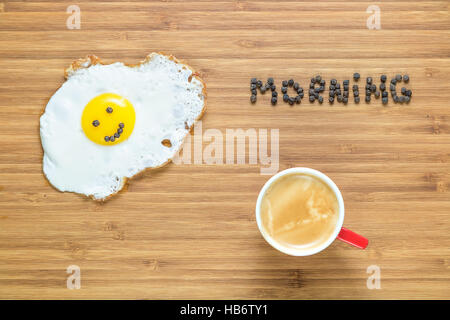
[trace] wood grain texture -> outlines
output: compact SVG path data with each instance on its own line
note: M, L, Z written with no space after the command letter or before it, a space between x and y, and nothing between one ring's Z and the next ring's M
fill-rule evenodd
M196 299L229 298L317 299L450 298L450 28L449 1L381 1L381 30L368 30L366 25L368 1L177 1L149 2L145 1L69 2L43 1L0 1L0 298L56 299L107 298L146 299L192 298ZM278 128L280 132L280 170L295 166L306 166L325 172L341 187L346 207L345 226L368 237L370 245L365 252L336 241L325 251L311 257L298 258L282 255L266 244L256 228L254 209L257 194L268 177L259 175L259 165L170 165L132 182L127 191L105 203L97 203L74 194L63 194L50 187L42 173L42 151L39 136L39 117L49 98L63 82L63 71L73 60L94 53L107 62L137 63L152 51L165 51L185 60L202 74L208 86L208 110L203 119L203 129L214 128L224 132L228 128ZM410 105L382 105L378 99L368 105L311 105L305 100L301 106L290 107L282 103L273 109L267 96L260 96L256 105L250 105L248 85L250 77L274 77L278 86L281 80L294 78L306 88L311 76L321 74L326 80L350 78L354 71L378 79L381 74L409 73L414 97ZM73 263L81 267L81 290L68 290L66 268ZM66 7L76 3L81 9L81 30L68 30ZM368 290L366 268L377 264L381 269L381 290Z

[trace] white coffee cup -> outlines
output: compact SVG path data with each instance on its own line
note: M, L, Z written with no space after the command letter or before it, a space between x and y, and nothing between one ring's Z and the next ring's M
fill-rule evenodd
M337 238L360 248L364 249L368 243L367 239L349 230L342 227L345 213L343 197L339 189L331 179L323 173L313 169L301 167L297 167L284 170L271 177L264 185L259 194L256 205L256 219L259 230L266 241L274 248L286 254L294 256L306 256L315 254L325 249ZM263 226L261 219L261 208L262 200L266 192L271 185L282 176L293 173L310 175L319 179L329 186L334 193L338 201L339 211L339 215L333 232L328 239L319 245L311 248L296 248L284 246L273 239L267 232Z

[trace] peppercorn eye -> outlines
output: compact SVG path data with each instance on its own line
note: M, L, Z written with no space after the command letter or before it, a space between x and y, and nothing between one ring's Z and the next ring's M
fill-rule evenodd
M135 120L135 110L131 103L126 99L118 94L110 93L104 93L92 99L85 107L81 119L82 128L87 138L96 143L101 145L110 146L118 144L126 140L131 134L134 128Z

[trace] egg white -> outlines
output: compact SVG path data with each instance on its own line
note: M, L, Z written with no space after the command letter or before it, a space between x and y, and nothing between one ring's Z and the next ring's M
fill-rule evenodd
M144 63L136 67L129 67L121 63L106 65L96 64L71 72L67 80L50 99L40 120L40 135L44 152L43 163L43 171L50 183L59 190L79 193L98 199L103 199L117 192L123 187L125 180L147 168L158 167L164 164L178 152L188 131L186 126L191 127L203 112L205 104L204 87L202 82L192 75L192 70L162 54L152 53ZM84 108L89 101L102 93L113 93L118 94L130 101L135 109L136 119L134 130L126 141L112 146L99 145L88 139L84 133L81 124L81 118ZM169 139L172 144L170 148L161 144L164 139Z

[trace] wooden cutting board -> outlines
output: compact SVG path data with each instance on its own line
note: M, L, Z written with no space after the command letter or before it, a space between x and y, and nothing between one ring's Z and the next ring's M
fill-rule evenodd
M289 2L264 1L76 2L81 11L81 29L67 30L67 2L59 1L0 2L0 298L50 299L113 298L139 299L206 298L247 299L450 298L450 18L448 1L381 2L381 30L369 30L366 25L370 1ZM48 100L63 82L63 71L73 60L94 53L107 62L137 63L152 51L164 51L186 61L201 73L208 86L208 109L203 119L203 129L216 129L225 134L226 129L279 129L279 170L302 165L322 171L335 181L342 191L346 208L345 226L370 238L369 247L363 251L337 241L316 256L299 258L283 255L266 244L256 226L254 212L256 196L268 177L260 174L260 165L239 164L221 165L170 165L133 181L127 190L104 204L73 194L61 193L51 187L42 174L42 151L39 135L39 118ZM259 96L256 105L249 104L249 79L274 77L278 88L282 80L293 78L306 88L312 76L319 74L328 81L332 78L347 79L356 71L362 75L361 87L366 76L372 76L378 85L380 75L410 74L413 97L409 106L390 103L386 106L374 98L370 104L311 104L305 99L300 106L270 105L268 96ZM75 264L81 269L81 289L67 290L67 267ZM381 289L367 289L370 265L381 269Z

